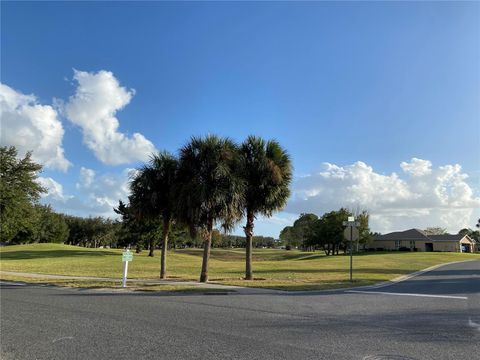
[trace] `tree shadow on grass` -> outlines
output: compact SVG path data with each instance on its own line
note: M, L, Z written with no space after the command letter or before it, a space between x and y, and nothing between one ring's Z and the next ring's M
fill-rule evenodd
M0 255L0 260L23 260L34 259L51 258L74 257L84 256L97 257L112 255L119 255L119 253L111 251L96 251L74 250L70 249L68 250L26 250L3 252Z
M288 273L297 273L301 274L308 273L316 274L337 273L346 273L350 270L346 266L345 268L323 269L277 269L262 270L254 269L254 274L263 274ZM354 272L359 273L384 274L395 274L399 275L411 273L416 270L406 269L394 269L364 268L354 268ZM224 271L227 273L240 273L242 272L236 271Z
M296 260L314 260L322 257L326 257L323 252L307 253L289 252L289 251L274 253L270 252L266 253L262 253L260 249L254 249L253 254L253 261L273 261ZM232 250L226 249L212 249L210 256L210 259L222 261L236 261L234 260L243 261L245 258L245 254L244 249L236 249ZM203 249L180 249L175 251L176 253L200 257L203 257Z

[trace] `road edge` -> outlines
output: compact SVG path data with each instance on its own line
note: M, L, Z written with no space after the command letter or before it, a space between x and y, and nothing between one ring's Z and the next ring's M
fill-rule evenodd
M272 294L298 295L309 294L313 295L319 293L329 293L342 292L350 290L355 290L376 289L390 286L430 272L441 267L453 264L475 261L480 261L477 259L456 261L434 265L430 267L397 277L391 280L384 281L376 284L352 287L338 288L334 289L312 290L291 291L278 289L249 287L228 285L219 284L214 282L212 283L203 284L189 281L183 282L178 282L182 285L192 285L207 289L212 288L229 290L239 295L248 293L252 293L265 295ZM119 279L67 276L62 276L50 275L51 278L72 278L70 279L79 278L77 279L86 278L100 280L113 280L117 281ZM159 283L169 284L176 284L178 281L168 281L159 281ZM23 273L16 272L0 271L0 273L15 273L18 275ZM24 273L22 274L35 275L49 275L45 274ZM25 281L24 284L39 285L35 283L30 283ZM11 282L8 280L1 280L4 282ZM59 287L64 287L59 285L53 285Z
M363 286L361 287L356 287L359 289L375 289L390 286L410 279L424 274L432 271L444 266L460 263L475 261L480 261L476 259L470 259L468 260L464 260L445 263L434 265L430 267L408 274L400 276L391 280L372 285ZM348 288L351 289L357 289L355 288Z
M286 294L297 295L311 295L329 293L343 292L351 290L361 290L376 289L385 287L400 283L401 282L406 281L412 278L434 270L441 267L453 264L460 263L475 261L480 261L480 259L471 259L467 260L457 261L439 264L423 269L404 275L398 277L391 280L385 281L375 284L362 286L341 288L333 289L315 290L293 291L286 291L278 290Z

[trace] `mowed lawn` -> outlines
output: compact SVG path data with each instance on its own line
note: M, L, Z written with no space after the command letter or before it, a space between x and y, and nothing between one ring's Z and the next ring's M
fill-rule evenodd
M256 249L253 253L255 281L244 281L244 249L212 249L209 270L210 281L223 284L291 290L310 290L365 285L387 280L438 264L456 261L480 259L480 254L442 253L405 253L401 252L379 253L367 253L354 256L354 284L349 283L349 257L344 255L326 257L323 252L306 252L295 250L290 251L275 249ZM122 250L112 249L92 249L73 246L53 244L31 244L27 245L9 246L0 248L0 270L45 274L121 278L123 266L121 256ZM167 257L168 278L179 280L199 280L202 258L202 249L169 250ZM148 257L147 250L135 255L129 266L128 278L133 279L159 279L159 249L153 257Z

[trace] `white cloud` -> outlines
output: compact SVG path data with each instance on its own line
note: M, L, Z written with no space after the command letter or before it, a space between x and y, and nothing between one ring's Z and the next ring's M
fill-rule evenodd
M64 203L73 198L73 196L64 195L63 186L50 177L37 177L37 181L40 185L46 189L46 193L43 194L43 198L49 201Z
M94 170L83 167L81 167L80 172L79 180L80 180L76 185L77 188L89 188L93 183L95 179L95 172Z
M430 161L413 158L410 162L402 162L400 166L405 174L401 177L394 173L387 175L379 174L363 162L359 162L343 167L327 163L323 165L323 171L299 178L294 185L294 193L285 210L291 213L311 212L320 215L328 211L335 210L341 207L356 208L366 208L371 214L371 228L375 231L385 232L413 228L424 228L430 226L443 226L454 233L464 227L472 227L480 207L480 198L475 196L472 188L467 182L468 175L463 173L460 165L447 165L433 168Z
M34 95L26 95L16 91L5 84L0 84L0 116L2 125L1 132L1 144L7 146L15 146L19 152L19 156L23 156L28 151L33 151L32 158L36 161L52 169L57 169L65 171L72 165L65 157L62 142L64 131L62 124L55 109L48 105L40 105Z
M137 171L134 169L126 168L119 174L106 174L93 178L88 177L93 173L90 169L85 169L81 174L81 178L83 175L84 185L83 196L85 197L86 201L96 208L98 212L110 217L115 216L113 208L117 206L120 199L125 201L127 199L129 192L129 183L132 172ZM87 178L84 174L88 174Z
M284 212L279 213L270 218L259 217L255 224L255 234L277 236L281 229L292 224L300 213L311 212L318 215L345 206L351 208L365 208L371 213L371 230L385 232L432 226L446 227L450 232L455 232L464 227L472 227L479 216L480 199L468 183L468 176L463 172L460 165L430 166L430 172L412 174L410 170L402 170L399 174L380 174L363 162L357 162L351 165L341 166L328 163L324 163L322 171L298 178L293 187L293 195ZM117 217L113 210L118 204L118 200L126 201L129 193L129 180L136 170L128 168L119 173L99 173L91 169L83 167L79 170L75 195L66 194L61 185L51 178L40 178L39 182L49 190L43 201L49 203L58 211L81 216L98 216ZM243 235L242 222L234 232ZM413 160L405 163L407 169L417 161Z
M128 163L139 160L146 160L151 153L155 151L155 146L140 133L134 133L131 137L119 132L119 122L116 116L117 111L123 109L131 100L134 94L134 90L129 90L121 86L112 73L104 70L95 73L74 70L74 79L78 84L75 94L64 104L63 109L67 118L82 129L84 142L94 153L97 158L105 164L116 165Z
M132 175L136 170L128 168L117 174L103 174L99 175L91 169L81 167L78 180L76 184L77 193L74 195L65 195L61 185L51 178L39 178L40 184L48 189L48 193L43 196L43 202L51 204L54 209L60 212L80 216L103 216L113 218L118 216L112 209L118 206L118 200L126 201L129 193L129 182Z
M402 162L400 165L404 172L408 173L414 176L421 176L426 175L431 173L432 169L431 170L432 163L429 161L416 158L411 158L413 159L409 162L411 163L406 162Z

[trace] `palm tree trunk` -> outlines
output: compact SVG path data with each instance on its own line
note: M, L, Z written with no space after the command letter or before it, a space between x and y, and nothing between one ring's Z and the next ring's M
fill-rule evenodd
M213 219L209 219L208 222L207 229L207 233L204 240L204 252L203 257L201 274L200 278L200 282L207 282L208 280L208 265L210 254L211 244L213 225Z
M252 212L247 211L247 222L245 228L244 226L244 230L246 237L246 267L245 280L253 280L252 265L252 242L254 223L254 216Z
M162 242L161 259L160 279L165 279L166 277L166 256L168 243L168 239L170 224L170 220L164 218L163 227Z
M154 257L154 237L152 236L149 241L149 252L148 256L150 257Z

